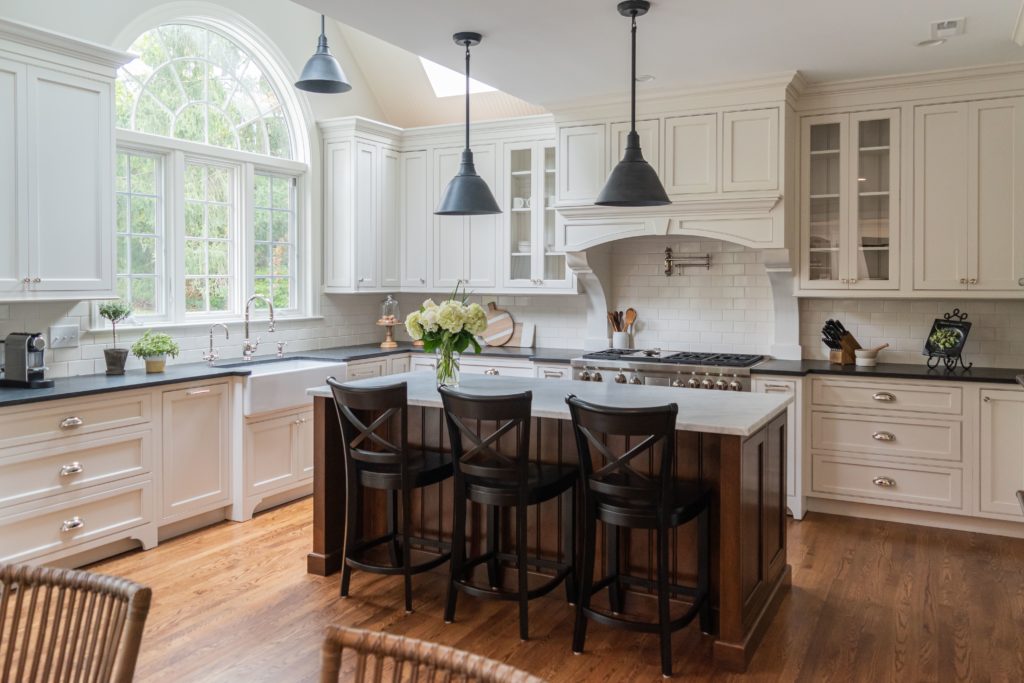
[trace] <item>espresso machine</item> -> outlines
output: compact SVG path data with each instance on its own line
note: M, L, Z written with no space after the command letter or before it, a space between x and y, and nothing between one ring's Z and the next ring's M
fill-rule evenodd
M44 351L46 346L45 338L39 333L9 333L4 341L4 375L0 382L0 387L37 388L45 388L54 386L53 380L45 379Z

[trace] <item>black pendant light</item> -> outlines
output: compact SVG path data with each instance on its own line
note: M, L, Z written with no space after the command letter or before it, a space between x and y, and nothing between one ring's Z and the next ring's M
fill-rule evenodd
M330 51L325 34L325 17L321 14L321 30L315 54L308 60L303 69L299 80L294 84L298 89L314 93L333 94L343 93L351 90L351 86L346 77L340 64Z
M491 191L484 180L477 174L470 145L470 47L478 45L482 38L481 34L473 32L460 32L452 35L456 44L465 46L465 73L466 85L465 108L466 112L465 131L465 148L462 154L459 171L449 183L435 212L438 215L485 215L502 213Z
M623 158L613 169L595 203L595 205L632 207L665 205L671 202L654 168L644 160L636 127L636 18L647 13L650 7L650 2L646 0L625 0L616 6L620 14L631 18L631 35L632 41L631 64L631 125Z

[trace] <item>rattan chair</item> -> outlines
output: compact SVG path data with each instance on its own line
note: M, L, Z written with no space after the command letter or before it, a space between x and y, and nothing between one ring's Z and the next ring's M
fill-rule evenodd
M414 681L421 683L460 681L486 683L545 683L541 679L513 667L485 657L438 644L386 633L339 627L328 627L322 648L321 683L338 683L342 674L342 660L344 651L350 651L355 655L354 671L347 665L343 680L357 683L365 681Z
M132 679L151 598L151 589L126 579L80 571L33 566L0 564L0 681L31 683L38 681L65 681L129 683Z

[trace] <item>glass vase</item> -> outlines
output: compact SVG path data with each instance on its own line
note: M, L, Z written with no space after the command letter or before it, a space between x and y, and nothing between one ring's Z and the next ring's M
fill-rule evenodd
M436 383L438 387L445 386L451 388L458 388L460 379L460 366L461 354L451 349L438 348L435 352L436 358Z

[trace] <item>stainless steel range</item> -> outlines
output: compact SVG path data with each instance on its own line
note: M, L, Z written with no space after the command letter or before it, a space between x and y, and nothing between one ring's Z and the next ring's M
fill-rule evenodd
M609 349L586 354L570 361L574 379L583 381L640 384L729 391L750 391L750 368L765 360L761 355L665 351L658 349L635 350Z

